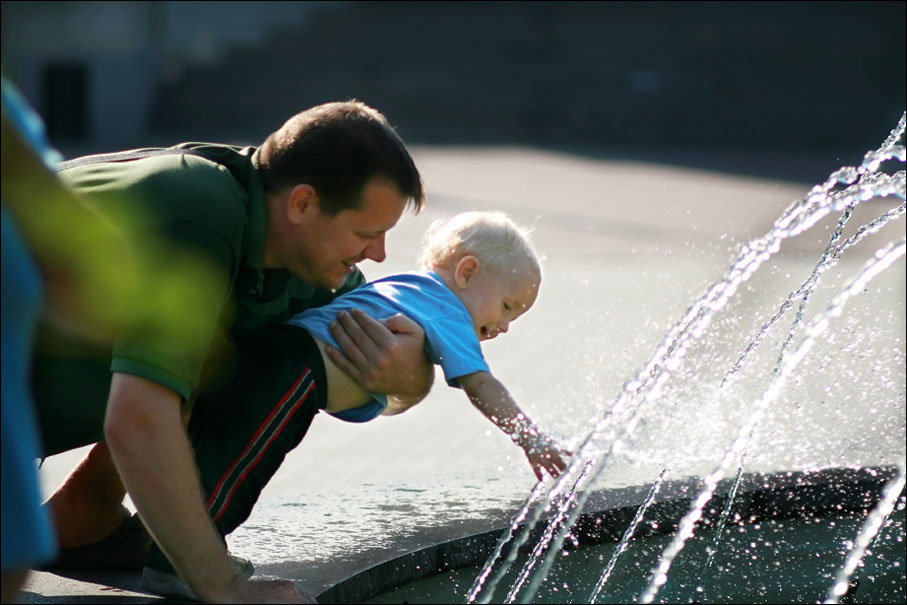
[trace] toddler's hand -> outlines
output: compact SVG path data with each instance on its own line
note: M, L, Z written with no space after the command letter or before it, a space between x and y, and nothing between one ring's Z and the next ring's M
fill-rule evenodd
M567 467L567 461L573 455L570 451L557 447L553 440L545 436L538 436L529 444L523 446L524 452L539 482L544 479L543 470L548 472L553 478L557 478Z

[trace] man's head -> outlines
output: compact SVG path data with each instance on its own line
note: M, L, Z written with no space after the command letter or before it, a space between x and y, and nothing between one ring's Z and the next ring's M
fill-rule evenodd
M258 152L258 169L268 195L276 195L301 184L311 185L319 195L322 213L331 214L359 207L366 183L378 176L393 184L418 212L424 204L424 193L420 175L404 143L380 112L357 100L320 104L294 116L264 141Z
M531 308L537 298L541 279L540 263L528 240L528 232L515 224L501 212L468 212L456 216L448 221L436 221L428 231L420 258L420 264L425 268L437 272L466 307L472 317L476 333L480 340L488 340L508 331L509 324Z
M268 233L262 266L284 268L315 286L333 289L340 287L359 261L370 259L380 263L385 258L384 237L410 203L418 213L424 204L424 192L420 175L402 140L379 112L357 101L322 104L296 115L265 140L258 152L258 170L263 180L268 201Z

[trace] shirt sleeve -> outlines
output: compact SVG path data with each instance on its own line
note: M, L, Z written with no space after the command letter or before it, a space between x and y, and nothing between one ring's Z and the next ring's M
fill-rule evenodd
M456 379L479 371L489 372L489 368L482 353L480 344L471 324L455 318L440 318L422 325L426 333L426 353L430 361L441 366L449 386L460 387Z
M198 384L220 322L229 319L232 308L227 306L234 254L231 245L215 234L195 225L184 224L173 228L168 235L165 256L171 262L162 262L162 258L152 259L142 278L147 285L143 290L145 297L133 329L114 345L110 371L127 373L144 378L171 389L187 400Z
M231 318L230 287L241 259L243 231L246 219L244 202L234 180L226 172L194 160L171 155L134 162L96 164L73 168L60 174L75 188L91 193L93 202L119 226L135 249L141 253L139 274L127 277L136 281L138 294L133 302L130 327L113 346L110 370L135 375L167 387L187 399L198 384L219 322Z

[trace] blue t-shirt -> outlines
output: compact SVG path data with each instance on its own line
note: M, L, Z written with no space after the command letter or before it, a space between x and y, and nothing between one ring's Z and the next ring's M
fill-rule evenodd
M392 275L373 281L338 298L324 306L309 309L291 318L288 323L306 328L315 338L339 348L328 328L340 310L359 309L378 321L400 313L418 323L425 332L425 346L427 358L433 363L440 365L450 386L458 387L457 378L480 371L489 371L471 317L463 304L436 273L428 271L418 271ZM386 395L372 393L372 401L364 406L335 413L336 417L353 422L365 422L381 414L387 405Z
M41 506L42 496L34 461L41 453L31 390L28 382L34 333L43 305L43 282L30 250L12 218L3 206L0 210L0 244L2 248L2 284L0 288L2 337L2 362L0 368L2 379L2 419L0 423L0 445L2 465L2 479L0 491L0 525L2 529L2 547L0 551L0 565L3 571L28 568L52 558L56 552L57 542L47 509ZM60 156L47 142L42 121L17 90L5 77L0 76L0 92L3 114L21 137L48 163L56 162ZM42 200L35 197L33 204L41 204Z

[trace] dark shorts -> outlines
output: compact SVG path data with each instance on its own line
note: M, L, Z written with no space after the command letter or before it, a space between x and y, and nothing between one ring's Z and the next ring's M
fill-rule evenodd
M194 405L188 430L210 516L222 536L228 534L248 518L262 490L281 465L287 453L300 443L316 414L325 407L327 389L324 364L314 339L301 327L285 325L266 329L242 341L222 366L218 374L202 391ZM168 565L160 552L154 547L148 562L155 569L166 569Z
M189 426L189 437L194 449L211 518L224 533L231 531L246 519L260 492L280 466L286 454L300 443L315 416L326 404L326 379L323 361L314 340L305 329L294 326L280 326L265 330L241 343L225 367L232 370L230 378L204 390L194 405Z

